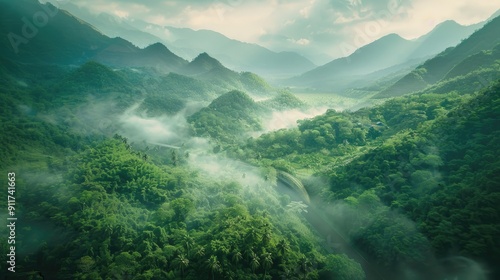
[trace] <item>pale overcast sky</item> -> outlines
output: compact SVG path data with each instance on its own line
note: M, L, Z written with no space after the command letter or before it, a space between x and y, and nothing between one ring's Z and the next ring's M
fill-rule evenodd
M412 39L427 33L438 23L450 19L464 25L474 24L487 19L500 8L500 1L496 0L288 0L198 0L182 1L160 0L129 0L113 1L91 0L73 0L71 2L95 12L104 12L131 19L138 18L163 26L186 27L194 29L207 29L217 31L233 39L260 44L274 50L298 50L302 48L327 53L332 57L343 56L339 49L331 46L343 44L359 47L390 33L396 33L407 39Z

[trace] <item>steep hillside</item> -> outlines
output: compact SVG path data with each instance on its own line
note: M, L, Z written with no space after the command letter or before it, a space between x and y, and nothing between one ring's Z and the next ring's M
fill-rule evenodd
M4 34L0 37L0 48L4 57L25 63L40 63L70 65L80 65L90 60L94 60L112 66L145 67L151 67L166 71L171 71L187 63L182 59L171 52L164 46L154 45L144 49L140 49L129 42L119 38L112 39L104 35L89 24L63 10L57 8L49 3L41 4L36 0L25 0L17 1L1 0L0 5L0 34ZM33 21L30 21L35 13L43 13L47 19L46 23L35 26Z
M483 27L486 22L465 26L461 25L456 22L451 20L447 20L439 24L430 32L422 36L415 40L416 48L412 51L411 56L415 58L438 54L447 48L458 45L463 40L467 38L477 30Z
M140 48L144 48L148 46L159 42L164 43L162 39L149 33L140 30L129 24L126 19L115 16L105 13L95 14L82 7L76 5L70 1L59 1L59 8L67 11L79 18L93 25L104 34L112 38L116 37L120 37L129 41Z
M407 50L412 44L408 41L395 34L390 34L378 40L359 49L349 56L344 58L337 59L315 69L303 74L296 78L290 79L290 82L313 87L317 84L329 79L333 80L349 76L366 74L389 67L404 61Z
M496 267L500 257L499 244L495 236L499 233L498 216L500 210L498 206L500 163L495 155L500 149L499 113L500 83L497 82L494 86L468 100L445 115L416 129L399 133L381 146L344 166L336 169L330 176L331 196L347 200L349 195L354 197L366 191L373 191L385 205L408 215L428 239L435 251L437 259L450 257L457 254L474 259L485 264L492 270L492 278L497 278L500 273ZM366 250L379 261L390 256L380 254L381 241L377 235L386 230L375 226L368 226L356 236L354 241L357 246ZM412 244L416 255L419 248L418 244ZM353 188L357 188L357 195L352 195ZM394 259L396 266L398 261Z

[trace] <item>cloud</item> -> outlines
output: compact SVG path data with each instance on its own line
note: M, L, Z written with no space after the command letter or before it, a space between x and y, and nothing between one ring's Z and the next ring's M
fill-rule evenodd
M149 118L138 114L137 109L140 105L138 104L128 109L126 112L119 117L120 133L129 138L135 141L144 141L158 143L178 143L187 136L187 123L185 117L184 111L172 116L162 116L153 118Z
M309 45L311 43L310 40L303 38L297 40L291 39L287 39L291 42L298 45Z

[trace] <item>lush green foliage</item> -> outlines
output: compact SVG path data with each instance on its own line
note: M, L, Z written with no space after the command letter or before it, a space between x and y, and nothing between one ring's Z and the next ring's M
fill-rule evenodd
M271 97L271 88L255 74L230 71L205 53L186 66L184 75L143 68L113 69L95 62L88 62L78 67L17 63L4 57L0 57L0 143L0 171L17 173L16 204L19 223L16 242L18 279L35 279L40 275L48 279L362 279L379 275L392 279L414 274L415 278L450 278L446 271L434 276L432 270L441 270L439 259L460 255L476 260L490 270L492 278L499 278L500 192L500 81L492 82L498 78L498 42L484 42L499 20L455 48L448 50L404 78L404 91L434 84L417 94L395 98L373 107L363 108L355 112L330 110L320 116L298 121L297 127L270 132L250 138L263 130L262 120L273 112L304 108L304 104L287 91ZM29 61L31 47L48 51L62 47L45 43L59 24L54 24L22 53L22 61ZM123 41L96 35L94 30L71 21L72 26L104 45L124 46ZM142 51L150 58L170 56L167 48L158 43ZM241 89L267 95L268 101L256 102ZM7 209L6 192L0 192L0 208ZM54 61L75 59L71 50ZM2 237L0 252L6 256L8 243ZM66 22L69 17L62 14L54 20ZM33 1L25 1L27 9L34 10ZM127 132L125 122L136 121ZM7 227L2 227L0 236L7 236ZM193 107L208 105L193 113ZM16 5L3 3L11 11ZM120 59L107 53L109 59ZM124 131L130 139L117 132Z
M500 163L494 155L499 151L500 132L498 128L500 96L500 84L481 94L469 101L415 131L411 130L402 131L371 152L362 156L345 166L337 168L330 173L331 182L330 199L346 199L356 193L360 195L366 190L373 190L384 203L392 208L405 213L415 221L420 229L429 239L432 246L439 256L446 256L456 249L461 254L493 263L498 262L499 244L495 241L500 229L498 225L498 203L494 202L499 195L498 190ZM366 244L366 240L374 237L387 229L380 228L372 233L364 233L358 245L363 248L370 248L371 244ZM382 261L386 259L377 256L378 260Z
M116 135L115 138L94 144L77 154L59 171L64 175L54 183L39 182L30 184L31 191L22 195L23 221L32 227L20 229L18 249L27 250L35 243L44 244L22 264L23 271L36 269L44 272L45 277L54 278L93 279L134 276L134 279L197 279L224 278L253 279L259 275L274 278L298 273L305 279L316 279L319 273L334 271L338 267L323 256L315 236L294 213L285 210L285 205L273 198L273 186L244 186L231 181L221 183L195 173L186 166L180 167L165 166L160 168L148 162L147 158L133 151L125 138ZM364 273L345 258L339 257L343 267L358 278L362 278ZM48 235L41 234L44 223L51 226L45 229ZM24 187L18 193L27 191Z

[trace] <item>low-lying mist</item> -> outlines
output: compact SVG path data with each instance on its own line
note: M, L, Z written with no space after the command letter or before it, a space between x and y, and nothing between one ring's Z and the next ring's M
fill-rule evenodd
M319 107L315 108L311 108L303 110L299 109L295 109L280 111L273 111L262 120L262 124L263 130L258 132L252 133L252 137L257 137L265 133L281 129L285 129L297 127L297 121L299 120L311 118L325 113L329 109L326 107Z
M172 116L164 116L149 118L142 116L137 111L139 104L136 104L124 112L119 118L120 127L119 132L133 141L144 141L158 143L156 142L167 143L178 143L187 137L187 123L183 112Z
M343 252L360 263L363 267L368 279L377 279L412 280L423 279L440 280L444 279L477 280L488 280L488 271L478 261L450 252L450 256L443 259L436 256L432 249L431 243L419 230L417 224L401 213L384 205L372 191L366 191L357 198L351 197L345 200L340 200L327 204L317 196L313 198L306 217L322 237L326 239L328 249L337 252ZM390 261L390 263L381 263L381 260ZM360 246L366 249L361 250Z

